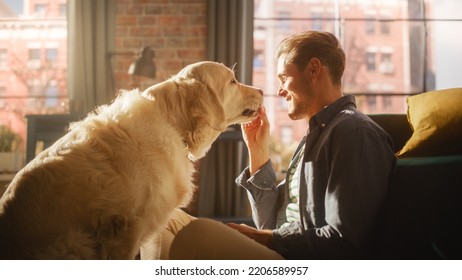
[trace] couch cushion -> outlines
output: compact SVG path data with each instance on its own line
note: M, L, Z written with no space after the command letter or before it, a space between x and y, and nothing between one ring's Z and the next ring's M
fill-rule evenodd
M462 117L462 88L454 88L450 89L432 91L409 97L407 100L408 108L407 114L409 122L413 131L412 135L405 145L397 154L398 157L417 156L426 156L452 154L462 154Z
M412 135L412 131L405 114L370 114L369 117L375 122L379 125L389 134L393 141L394 145L394 151L397 152L401 150L407 141Z
M422 157L410 157L397 160L396 172L392 179L384 215L384 220L380 223L377 241L380 246L374 258L397 259L438 259L442 258L455 259L462 259L462 240L459 235L462 230L462 189L461 185L462 163L462 155L450 155L446 156Z

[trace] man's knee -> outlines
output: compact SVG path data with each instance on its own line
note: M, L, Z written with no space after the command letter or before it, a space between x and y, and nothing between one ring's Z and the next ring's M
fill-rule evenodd
M215 238L214 233L217 231L213 229L224 225L216 221L209 219L199 218L193 221L192 221L180 231L177 234L172 243L170 251L170 259L197 259L202 257L204 251L210 251L208 246L216 242L210 238Z
M174 239L170 251L170 259L240 259L282 259L282 257L277 253L260 244L237 231L220 222L209 219L200 218L190 223L179 232Z

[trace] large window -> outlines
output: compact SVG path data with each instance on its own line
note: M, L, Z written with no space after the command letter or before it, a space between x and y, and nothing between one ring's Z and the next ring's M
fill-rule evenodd
M0 125L8 126L22 138L21 149L25 149L26 135L26 116L33 114L55 114L68 112L67 83L67 37L66 0L26 0L22 1L3 1L4 4L0 6Z
M263 89L265 93L265 103L271 124L271 133L276 146L281 143L287 144L292 136L291 141L298 142L306 132L307 125L305 120L294 122L288 119L285 107L276 93L279 83L276 76L276 65L275 50L282 39L292 34L311 29L329 31L338 37L346 53L347 63L342 83L344 94L355 95L359 109L366 113L406 113L406 97L431 90L462 86L458 66L462 64L462 38L456 35L462 28L462 0L390 0L384 1L364 0L360 1L342 0L255 0L254 28L254 53L259 54L258 61L264 61L265 67L259 67L253 77L253 84ZM287 130L292 128L292 134Z

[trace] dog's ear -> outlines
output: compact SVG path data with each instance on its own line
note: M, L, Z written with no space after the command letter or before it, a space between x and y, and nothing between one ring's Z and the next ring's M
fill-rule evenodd
M201 125L205 125L213 129L221 132L226 129L226 121L225 114L222 102L217 93L211 88L202 82L193 78L189 78L187 82L188 86L183 88L186 90L183 100L188 100L187 105L189 108L191 117L194 119L197 126Z
M222 101L218 96L218 93L211 88L204 85L202 93L204 96L204 98L199 98L200 102L202 106L198 106L199 111L198 112L201 116L204 122L208 124L212 128L217 131L221 132L226 129L226 119Z
M214 92L202 82L193 78L177 80L182 102L182 107L185 113L190 119L188 131L187 141L191 159L195 160L203 157L217 137L226 129L226 119L223 105L216 92Z

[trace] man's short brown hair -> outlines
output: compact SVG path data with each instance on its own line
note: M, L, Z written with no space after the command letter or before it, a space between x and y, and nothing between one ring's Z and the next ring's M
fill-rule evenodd
M282 55L287 55L285 63L294 63L300 71L303 71L310 59L316 57L321 61L322 65L327 66L333 83L337 85L340 85L345 66L345 54L337 38L332 34L328 32L312 31L307 31L288 37L281 42L277 50L277 59Z

